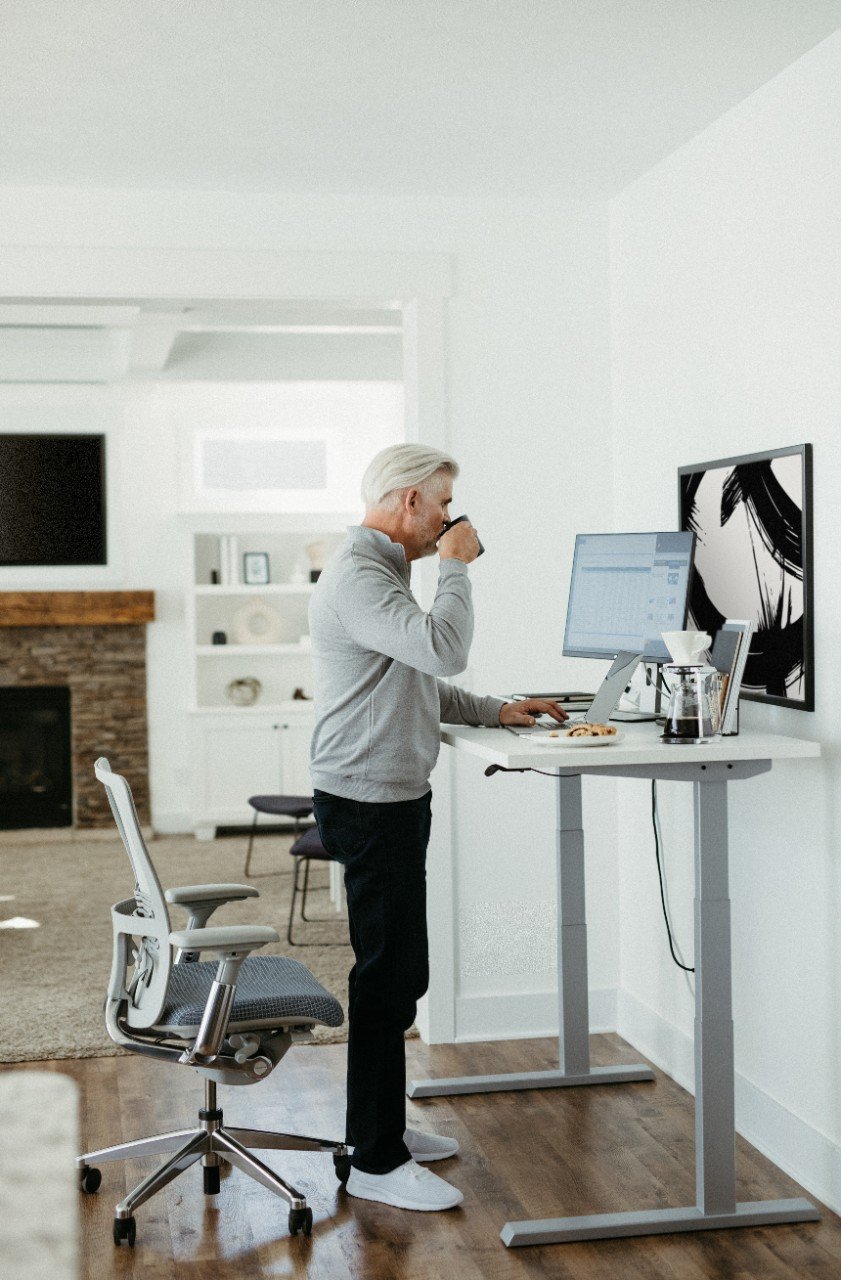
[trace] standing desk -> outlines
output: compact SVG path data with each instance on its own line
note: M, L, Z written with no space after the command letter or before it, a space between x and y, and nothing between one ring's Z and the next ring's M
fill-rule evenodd
M458 750L503 767L557 770L557 836L559 1068L555 1070L410 1082L406 1093L413 1098L496 1091L601 1084L654 1079L646 1066L604 1068L590 1067L583 823L581 796L582 775L691 781L693 790L695 841L695 1076L696 1204L687 1207L506 1222L500 1236L508 1247L561 1242L817 1220L819 1211L805 1198L737 1203L735 1175L734 1067L728 855L727 786L769 771L774 761L819 757L819 744L782 736L747 732L695 746L663 745L653 724L617 726L626 735L620 743L599 749L550 746L498 729L446 726L441 741Z

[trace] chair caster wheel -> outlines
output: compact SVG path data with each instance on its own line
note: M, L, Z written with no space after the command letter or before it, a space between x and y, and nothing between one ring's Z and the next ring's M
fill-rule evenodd
M218 1165L216 1166L207 1166L203 1167L203 1190L206 1195L214 1195L220 1193L220 1169Z
M343 1186L347 1183L351 1169L351 1159L349 1155L334 1155L333 1160L335 1172L338 1179Z
M290 1235L295 1236L300 1229L305 1236L309 1237L312 1233L313 1221L313 1214L310 1208L304 1209L294 1209L290 1210L288 1223Z
M87 1166L79 1171L79 1189L87 1194L92 1194L98 1191L101 1184L102 1178L100 1170L93 1167Z
M132 1216L125 1219L115 1218L113 1226L113 1237L115 1245L119 1246L124 1239L130 1247L134 1248L136 1236L136 1219Z

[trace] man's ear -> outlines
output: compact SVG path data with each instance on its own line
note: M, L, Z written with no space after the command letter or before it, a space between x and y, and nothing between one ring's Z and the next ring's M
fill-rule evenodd
M419 490L416 488L410 488L407 492L404 501L404 507L409 511L416 513L419 503Z

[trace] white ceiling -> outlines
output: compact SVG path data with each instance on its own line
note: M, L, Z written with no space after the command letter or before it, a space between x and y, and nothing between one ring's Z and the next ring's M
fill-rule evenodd
M132 304L102 298L72 303L44 298L37 302L8 300L0 304L0 382L110 382L133 379L252 381L305 380L399 380L402 376L402 314L397 304L289 303L144 299Z
M245 191L310 190L562 195L599 198L613 194L841 26L841 0L1 0L0 16L0 180L4 183Z
M841 0L0 0L0 184L227 191L315 191L609 197L841 26ZM0 381L111 381L123 378L314 377L325 370L364 369L373 377L401 376L400 310L381 302L357 306L264 304L90 300L75 306L46 298L39 304L10 300L0 307Z

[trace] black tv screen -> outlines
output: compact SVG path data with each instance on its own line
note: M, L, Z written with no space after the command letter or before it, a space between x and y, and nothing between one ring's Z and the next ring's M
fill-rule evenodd
M0 565L99 565L107 563L105 501L105 438L102 434L0 434Z

